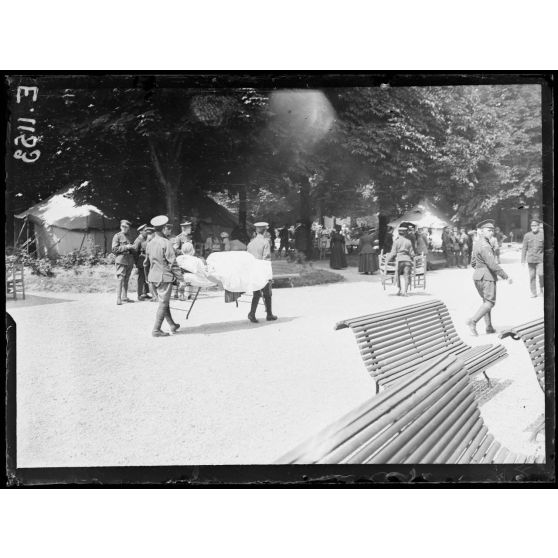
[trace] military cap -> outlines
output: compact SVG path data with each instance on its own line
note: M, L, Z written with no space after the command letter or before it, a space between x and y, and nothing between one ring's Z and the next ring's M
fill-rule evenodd
M254 226L257 227L267 227L270 225L266 222L261 221L263 222L258 222L254 223Z
M144 230L145 230L145 232L151 233L155 231L155 228L152 226L146 226Z
M124 219L120 221L120 225L124 225L131 226L131 222L125 219Z
M481 222L477 224L477 229L488 228L495 228L495 223L493 219L486 219L488 220L481 221Z
M183 226L191 226L192 224L193 223L189 221L185 221L181 223L180 224L181 228Z
M540 224L541 222L540 220L536 218L532 218L530 221L530 224L535 223Z
M398 228L399 231L406 231L407 229L407 227L402 225L401 224Z
M169 220L167 216L165 215L160 215L151 219L150 223L153 227L158 228L168 224Z
M137 226L137 231L139 232L143 231L146 227L146 224L143 224L138 227Z
M226 232L221 232L220 235L222 238L228 238L229 236L230 235Z

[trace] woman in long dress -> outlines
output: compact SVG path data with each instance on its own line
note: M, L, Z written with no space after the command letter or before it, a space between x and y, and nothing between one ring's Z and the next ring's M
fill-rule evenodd
M375 228L372 228L364 233L359 240L359 273L372 274L379 269L378 257L377 253L378 245L378 236Z
M345 251L345 236L341 232L341 225L336 225L334 230L331 234L331 244L330 267L333 269L343 269L347 267L347 261Z

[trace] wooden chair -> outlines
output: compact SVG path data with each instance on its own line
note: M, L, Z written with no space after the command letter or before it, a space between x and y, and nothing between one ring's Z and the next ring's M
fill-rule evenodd
M387 311L344 320L335 325L336 330L350 327L355 335L365 366L376 383L376 391L391 385L412 372L429 360L443 354L457 354L463 359L470 374L483 372L488 381L485 370L508 355L503 345L484 345L472 347L465 344L458 336L446 306L439 299L426 302L402 307Z
M25 300L24 267L22 263L16 262L6 263L6 297L10 296L15 300L17 300L17 292L21 293L22 299Z
M379 259L380 277L383 289L385 290L386 284L395 284L396 280L396 265L395 260L387 261L387 254L384 254L383 249L380 253Z
M544 393L545 389L545 342L544 317L538 319L515 327L500 333L498 338L510 337L515 340L521 340L523 341L531 359L538 382Z
M414 264L412 269L412 273L410 287L413 289L421 288L425 291L426 287L427 260L426 254L422 254L414 257Z
M484 423L477 404L464 361L454 355L441 355L427 362L392 388L370 399L277 460L275 464L468 464L537 463L544 462L544 456L526 456L513 453L501 445L488 430Z

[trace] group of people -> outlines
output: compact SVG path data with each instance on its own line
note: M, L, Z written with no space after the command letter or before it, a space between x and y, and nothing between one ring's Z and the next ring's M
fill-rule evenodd
M176 332L181 326L173 320L170 310L170 301L173 289L178 292L181 299L185 299L184 293L187 285L183 272L175 261L178 255L194 256L195 252L191 233L192 223L188 221L180 223L181 233L173 239L172 234L173 227L166 216L157 216L150 221L150 225L143 224L137 228L138 238L132 239L130 221L124 219L120 223L120 232L116 233L112 242L112 251L115 256L115 269L117 281L117 305L134 302L128 295L129 281L133 268L137 267L138 279L137 297L139 301L149 300L159 303L152 333L153 337L165 337L170 334L161 329L163 322L166 320L172 333ZM254 224L255 233L251 241L241 228L232 231L230 235L220 236L228 242L219 243L219 251L215 243L208 252L220 251L226 245L225 251L246 250L257 259L263 260L270 259L271 250L269 238L265 236L269 225L263 221ZM251 309L247 319L257 324L256 311L260 298L263 297L268 322L278 318L272 313L272 298L271 281L264 288L253 293ZM216 237L211 236L212 243Z

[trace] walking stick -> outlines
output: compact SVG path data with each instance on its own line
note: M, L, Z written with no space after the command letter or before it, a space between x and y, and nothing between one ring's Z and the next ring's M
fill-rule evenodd
M186 318L187 320L195 303L197 299L199 293L201 289L201 287L198 287L197 291L191 304L186 316Z

